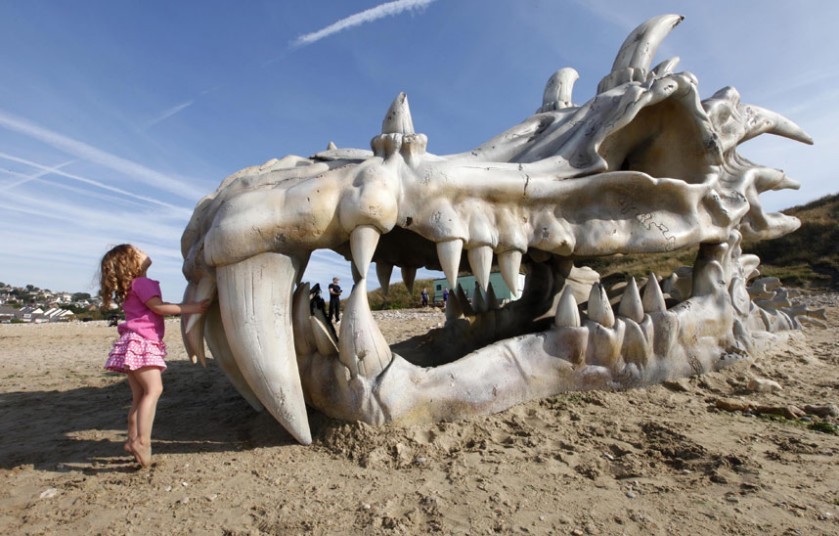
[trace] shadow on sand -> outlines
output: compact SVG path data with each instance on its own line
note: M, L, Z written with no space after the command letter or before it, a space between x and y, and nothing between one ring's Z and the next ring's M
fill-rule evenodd
M29 464L38 469L60 471L72 469L89 472L132 471L137 469L133 459L123 451L127 411L130 405L130 392L126 380L104 387L84 387L63 391L24 391L0 393L0 469L10 469ZM255 411L238 394L211 359L206 369L185 361L175 360L168 363L169 367L164 374L164 392L158 405L153 435L154 454L166 454L238 451L271 446L293 445L297 443L268 413ZM327 418L310 409L310 422L313 428L329 426Z

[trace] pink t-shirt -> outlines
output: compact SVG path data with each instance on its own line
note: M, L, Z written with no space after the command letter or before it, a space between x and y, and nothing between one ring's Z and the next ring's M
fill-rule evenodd
M143 277L137 277L132 281L131 288L122 306L126 318L125 322L119 323L118 332L121 336L126 332L133 332L148 340L162 341L164 334L164 317L155 313L145 305L148 300L156 296L162 298L159 282Z

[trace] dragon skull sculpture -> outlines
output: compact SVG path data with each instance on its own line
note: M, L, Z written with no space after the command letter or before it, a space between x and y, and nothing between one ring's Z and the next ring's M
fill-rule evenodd
M737 154L737 145L762 133L772 133L810 144L813 140L795 124L772 111L741 103L737 90L727 87L701 102L693 74L673 72L677 57L649 69L659 43L683 18L666 14L643 23L628 36L594 98L580 107L571 103L574 69L561 69L548 80L542 106L526 120L467 153L443 156L426 153L427 137L414 130L406 96L401 93L389 108L371 151L333 147L307 158L289 156L237 172L199 202L182 239L187 300L218 297L208 313L183 319L182 332L188 353L204 362L204 341L235 387L256 409L266 408L300 443L311 443L306 404L338 419L371 423L434 421L497 412L524 401L571 390L626 388L709 371L753 353L770 333L798 326L795 314L771 307L772 285L764 279L750 286L760 259L740 252L741 237L770 239L796 230L798 219L762 211L758 195L765 191L799 187L781 171L756 165ZM410 285L419 267L443 271L453 289L459 272L471 271L482 288L470 302L461 289L448 301L445 326L436 330L426 352L391 350L375 323L367 301L367 273L372 261L384 290L396 265ZM698 246L696 265L661 284L652 273L644 287L630 279L620 296L610 296L592 269L574 267L574 259L617 254L666 252ZM309 285L300 282L312 250L330 248L351 261L355 283L337 335L309 311ZM487 281L494 265L521 298L500 307ZM515 287L521 270L527 275L523 290ZM749 295L757 287L763 303Z

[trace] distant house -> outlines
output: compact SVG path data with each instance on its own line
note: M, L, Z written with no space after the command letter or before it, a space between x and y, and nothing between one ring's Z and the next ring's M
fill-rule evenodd
M39 307L26 306L22 308L18 311L17 319L18 318L24 322L40 322L43 318L44 310Z
M512 301L518 299L524 286L525 277L522 273L518 275L518 292L514 295L507 286L500 272L491 272L489 279L489 283L492 287L495 295L499 302ZM472 275L467 275L458 277L456 285L462 287L466 296L472 299L476 286L476 278ZM434 302L439 303L443 301L443 290L447 288L450 293L454 290L449 287L447 278L433 280Z
M72 320L75 316L73 312L65 309L55 308L51 308L44 312L43 318L49 322L59 322Z
M11 307L0 305L0 322L4 323L8 323L17 317L18 311L17 309Z

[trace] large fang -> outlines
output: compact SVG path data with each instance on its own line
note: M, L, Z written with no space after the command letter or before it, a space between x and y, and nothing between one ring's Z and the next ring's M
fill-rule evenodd
M450 288L455 288L460 266L463 245L463 241L459 239L455 239L437 243L436 248L439 261L449 284Z
M417 269L413 267L403 267L400 269L403 281L407 289L409 294L413 293L414 282L416 277Z
M350 235L350 246L354 264L361 276L361 278L365 278L380 238L380 232L374 227L370 225L361 225L353 230Z
M215 360L235 388L246 401L257 411L263 411L263 406L243 376L231 350L222 325L221 316L218 305L214 304L206 313L206 321L207 325L206 336L207 344Z
M522 257L522 253L517 250L509 250L498 255L498 264L503 278L514 298L518 296L521 289L517 288Z
M480 246L467 251L468 260L472 271L478 283L483 291L486 291L491 270L493 253L491 247L487 246Z
M223 324L232 353L244 379L268 411L302 444L311 444L311 436L293 342L291 310L292 286L296 278L295 267L291 258L282 254L269 252L258 255L237 263L217 268L219 299Z
M367 297L366 279L362 279L354 288L349 299L346 304L342 322L340 326L340 334L338 342L339 352L339 359L349 370L352 378L359 376L370 378L377 376L390 362L392 355L389 347L374 320L371 314Z
M292 324L294 339L294 343L297 355L304 356L311 354L315 348L314 336L309 320L311 308L310 303L310 287L309 283L298 285L293 297L293 307Z
M384 295L387 295L389 290L389 285L394 265L383 262L376 262L376 272L378 281L381 289Z

